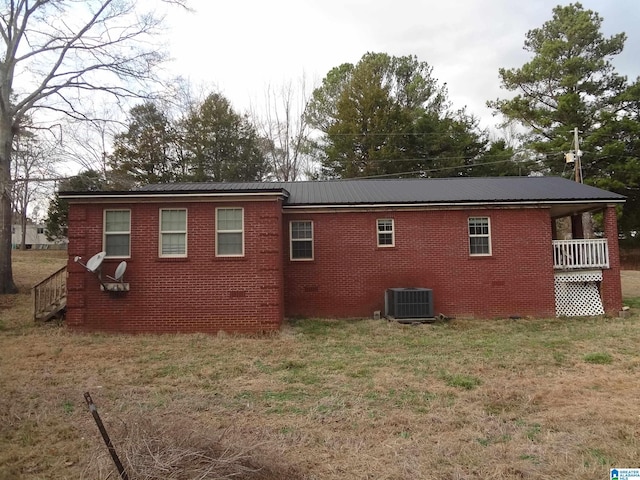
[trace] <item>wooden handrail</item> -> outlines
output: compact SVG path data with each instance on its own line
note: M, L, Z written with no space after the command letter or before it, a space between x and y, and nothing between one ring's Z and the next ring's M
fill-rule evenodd
M63 266L49 276L32 287L32 292L34 319L51 318L50 315L65 304L67 291L66 285L67 275L67 267Z

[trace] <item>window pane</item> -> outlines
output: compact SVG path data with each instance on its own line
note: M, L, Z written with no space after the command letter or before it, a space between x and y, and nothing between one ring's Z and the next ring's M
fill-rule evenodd
M171 233L169 234L162 234L162 255L178 255L186 253L186 235L182 233Z
M378 220L378 230L379 232L383 232L387 231L389 232L393 230L393 224L392 220Z
M469 218L469 233L472 235L489 235L489 230L488 219L484 218Z
M218 242L217 251L219 255L242 255L242 233L222 233L218 232Z
M105 216L105 232L128 232L130 229L130 211L106 211Z
M130 238L129 234L107 234L105 240L105 249L107 256L118 256L125 257L129 256L129 246Z
M186 210L161 210L161 231L186 231Z
M311 222L292 222L291 227L291 238L295 240L296 239L312 239L312 226Z
M489 237L472 237L468 240L470 240L470 254L489 254Z
M390 233L380 233L378 236L378 241L379 245L392 245L393 243L393 235Z
M296 241L292 242L291 258L296 259L309 259L313 258L312 246L312 242L307 240L308 241Z
M217 209L217 226L218 230L242 230L242 209L238 208L239 209Z

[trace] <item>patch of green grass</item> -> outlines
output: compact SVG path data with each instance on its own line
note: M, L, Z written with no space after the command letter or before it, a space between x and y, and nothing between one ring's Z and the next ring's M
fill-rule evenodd
M429 410L432 403L437 397L437 395L427 391L421 391L410 388L404 388L400 390L390 389L385 395L369 396L372 401L381 400L377 403L381 405L390 404L397 408L410 409L419 413L425 413Z
M365 367L361 367L354 370L349 370L347 373L348 376L352 378L371 378L372 376L372 370L369 368Z
M491 443L489 438L478 438L477 441L481 446L486 447L490 445L490 443Z
M596 465L603 466L612 465L612 462L604 452L600 449L594 448L596 449L589 449L587 452L590 456L594 460ZM591 466L591 461L587 458L585 461L585 466Z
M279 364L280 365L276 368L279 370L296 371L300 371L306 368L306 364L304 362L289 359Z
M526 460L530 461L535 465L539 465L540 463L539 457L535 455L527 454L523 454L518 457L522 460Z
M467 390L471 390L482 384L482 381L477 377L471 375L459 374L450 374L445 372L441 372L440 377L448 386L459 388Z
M564 352L555 350L557 351L553 351L552 355L555 363L555 365L559 366L563 365L566 361L566 355Z
M270 391L266 391L261 395L262 400L268 403L275 403L292 402L304 399L307 395L304 391L292 389L290 390Z
M537 423L532 423L534 424L529 425L525 433L526 436L528 440L532 441L536 441L537 438L541 432L542 427L541 426L541 425Z
M630 307L631 308L640 308L640 297L625 297L623 300L623 304Z
M74 411L74 405L72 401L67 400L62 404L62 408L65 414L72 414Z
M587 354L583 356L583 360L588 363L597 364L611 364L613 360L611 354L604 352L597 352L593 353Z
M260 360L259 359L254 361L254 364L253 364L260 373L264 373L267 374L272 372L273 368L270 366L264 363Z
M308 319L296 319L289 321L295 326L297 331L305 335L314 336L325 336L332 330L344 328L344 323L335 320L315 319Z
M475 439L479 444L485 447L495 444L506 443L511 440L511 436L507 434L502 434L502 435L490 437Z

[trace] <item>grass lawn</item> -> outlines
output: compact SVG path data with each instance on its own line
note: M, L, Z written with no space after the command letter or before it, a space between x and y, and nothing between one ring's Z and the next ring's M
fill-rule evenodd
M555 478L606 479L611 467L640 467L640 357L638 353L640 317L521 320L460 320L417 326L370 320L351 321L307 319L288 322L278 334L256 337L191 335L131 336L75 334L56 324L33 324L27 287L65 263L64 252L15 252L14 274L24 293L0 298L0 479L118 479L83 397L89 390L131 479L194 478L289 479L456 479ZM628 271L623 276L627 304L640 307L640 276Z

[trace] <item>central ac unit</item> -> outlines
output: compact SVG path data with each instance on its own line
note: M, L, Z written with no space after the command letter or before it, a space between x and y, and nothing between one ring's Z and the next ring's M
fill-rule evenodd
M385 295L385 316L397 319L409 319L434 318L433 307L433 294L431 289L421 288L391 288L386 290Z

